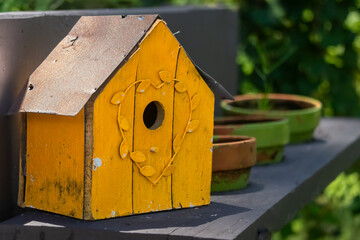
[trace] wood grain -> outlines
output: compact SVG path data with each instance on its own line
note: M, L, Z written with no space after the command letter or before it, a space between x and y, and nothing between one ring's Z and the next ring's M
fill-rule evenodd
M21 117L21 128L20 132L21 136L20 144L19 163L19 174L18 193L18 197L17 202L18 206L23 207L25 207L24 201L25 199L25 191L26 177L25 179L26 171L26 157L27 153L26 151L27 129L26 124L27 126L27 113L24 113Z
M118 92L123 91L135 81L139 56L136 52L129 60L114 76L94 102L94 142L93 159L101 162L101 166L94 166L92 169L92 213L95 219L100 219L132 214L133 210L132 205L132 162L129 155L121 159L119 151L120 145L124 140L121 134L118 123L119 105L115 105L111 103L112 97ZM127 120L128 125L128 130L123 132L131 152L133 141L134 99L135 88L133 87L128 91L126 96L121 104L121 116Z
M187 126L188 117L191 111L191 118L192 122L197 121L199 125L194 132L190 132L186 134L180 149L174 161L176 168L172 178L173 200L173 208L192 207L202 205L210 204L210 192L212 160L213 112L214 114L214 96L197 71L182 47L179 54L177 66L176 79L184 83L192 101L193 111L189 106L189 98L187 94L176 91L174 102L174 123L173 138L181 134Z
M135 102L134 144L134 151L140 151L144 153L146 157L146 161L139 166L151 166L157 171L152 178L158 177L167 162L171 159L172 137L173 100L174 88L174 82L164 84L160 90L150 86L145 92L136 93ZM162 20L155 23L153 28L139 46L139 61L137 73L137 80L141 80L150 79L154 85L158 85L162 83L159 74L160 71L167 71L170 75L171 80L175 77L175 71L179 45L177 41ZM134 164L133 171L133 203L134 213L164 210L172 208L171 197L171 177L162 177L159 182L155 185L142 175L137 167ZM158 129L154 130L149 129L144 125L143 116L145 107L152 101L156 101L160 103L164 110L164 119L162 124ZM156 147L158 152L154 153L149 150L153 147Z
M31 113L27 113L27 150L25 204L26 206L57 213L82 219L83 213L84 161L84 110L81 110L79 114L74 117L43 114Z
M93 218L91 207L92 182L92 176L93 154L93 145L94 141L93 134L93 125L94 105L94 101L90 100L84 107L85 120L84 131L85 136L84 137L84 186L83 209L83 219L89 220Z

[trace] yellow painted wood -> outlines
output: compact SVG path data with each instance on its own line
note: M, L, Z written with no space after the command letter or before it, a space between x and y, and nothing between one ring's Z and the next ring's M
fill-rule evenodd
M134 151L140 151L145 154L146 161L137 163L142 170L140 173L138 166L134 165L133 170L133 207L134 213L140 213L152 211L164 210L172 208L171 197L171 176L167 177L162 177L155 185L143 175L149 175L150 180L155 181L160 175L162 171L171 159L172 153L172 130L174 83L173 81L167 82L175 77L176 64L179 47L178 43L164 22L159 20L153 26L149 33L141 43L139 47L139 60L137 74L137 81L150 79L153 85L149 86L144 92L136 92L135 103L134 147ZM151 130L146 127L143 121L143 114L146 106L153 101L157 101L163 106L164 112L164 119L162 124L157 130ZM159 73L164 70L161 81ZM156 170L153 176L151 167ZM159 85L159 90L153 87Z
M94 102L89 102L85 111L86 122L83 109L76 117L70 117L39 114L29 114L27 121L27 168L25 205L74 217L90 219L101 219L168 209L204 205L210 203L210 197L213 115L214 99L213 94L202 79L186 54L163 21L157 20L144 39L137 50L106 85ZM144 111L151 102L156 102L158 117L163 120L150 127L144 125ZM84 188L84 166L86 171L86 192Z
M130 59L115 75L110 81L95 101L94 105L93 126L93 153L94 165L92 171L92 193L91 204L92 214L95 219L101 219L132 214L132 162L128 155L124 158L120 158L120 145L124 139L121 135L118 122L119 105L112 104L111 100L116 93L125 91L128 86L135 82L136 72L138 61L138 53L135 53ZM121 110L120 114L123 118L121 125L123 129L124 135L128 142L128 146L130 150L132 149L133 133L134 97L135 87L131 87L121 103Z
M176 78L180 81L184 82L191 98L193 111L189 109L189 98L186 93L175 92L174 107L174 129L173 138L183 132L188 120L189 113L192 112L191 119L191 123L188 129L194 129L194 131L186 134L180 149L174 161L176 169L172 177L172 182L173 208L189 207L210 204L210 191L212 159L213 114L214 108L214 95L198 73L182 47L179 54L177 66Z
M83 193L84 171L84 110L81 110L75 117L32 113L27 113L27 150L25 200L25 206L61 214L78 218L82 218L83 212Z

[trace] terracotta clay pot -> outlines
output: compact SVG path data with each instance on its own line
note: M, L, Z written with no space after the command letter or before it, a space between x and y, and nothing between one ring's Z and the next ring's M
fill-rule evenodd
M283 158L284 147L289 141L289 128L287 119L280 119L257 115L245 115L241 116L236 116L216 117L214 123L214 135L244 135L256 138L257 150L257 164L270 164L280 162Z
M289 120L290 134L290 142L294 143L297 142L303 142L312 139L314 130L318 125L321 115L322 104L317 100L309 97L286 94L266 94L271 108L270 110L259 110L258 105L259 101L264 98L264 94L248 94L246 95L239 95L235 97L235 100L225 100L221 102L221 107L226 115L264 115L269 117L286 118Z
M255 165L256 161L256 141L254 137L238 136L214 136L213 151L213 160L212 175L211 192L219 192L233 190L237 190L243 188L247 185L251 167Z

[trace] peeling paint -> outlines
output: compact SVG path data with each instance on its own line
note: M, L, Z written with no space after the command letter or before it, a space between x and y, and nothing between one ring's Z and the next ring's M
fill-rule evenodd
M102 165L102 162L100 158L96 158L94 159L93 160L93 170L95 170Z
M154 153L158 152L158 148L154 146L151 146L150 148L150 152Z
M189 207L195 207L195 205L192 205L191 201Z
M111 217L114 217L115 215L115 211L112 211L111 213Z

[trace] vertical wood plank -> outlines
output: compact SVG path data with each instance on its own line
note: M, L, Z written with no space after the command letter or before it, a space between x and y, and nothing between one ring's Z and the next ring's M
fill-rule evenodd
M21 131L20 129L21 137L20 143L19 164L19 176L18 193L18 197L17 202L18 206L23 207L25 207L24 203L25 193L25 184L26 178L25 180L26 167L25 169L26 163L26 145L27 127L26 129L27 121L27 113L23 113L21 116Z
M27 114L27 150L25 204L26 206L57 213L78 218L82 218L83 214L83 192L84 170L84 110L82 110L74 117L44 114L30 113Z
M156 172L150 179L155 180L171 158L172 138L173 101L174 87L174 82L164 84L161 88L156 89L152 86L148 87L144 92L137 92L135 98L134 148L134 151L140 151L145 155L146 161L138 165L143 166L150 166L154 168ZM141 43L139 48L139 61L137 73L137 81L148 79L156 86L163 83L159 75L159 71L165 71L169 73L169 79L173 80L175 76L176 63L179 48L179 44L163 21L157 21L149 33ZM134 213L164 210L172 208L171 193L171 177L161 177L156 186L141 174L138 167L134 164L133 169L133 203ZM157 101L163 106L164 112L164 117L162 125L157 130L150 130L145 126L143 118L144 111L147 105L153 101ZM156 149L151 153L151 148Z
M83 210L83 218L87 220L93 219L91 207L91 193L92 181L93 147L93 120L94 102L92 99L88 101L84 107L85 121L84 132L85 130L84 143L84 187Z
M199 102L197 107L192 112L189 107L189 97L183 93L175 92L174 107L174 129L173 138L183 132L188 120L189 113L192 113L191 120L199 120L199 127L194 131L186 134L180 149L174 160L174 165L176 166L176 170L172 176L173 202L173 208L191 207L208 204L210 203L210 193L212 153L213 120L214 106L214 96L212 92L198 73L182 47L179 54L177 66L176 78L185 83L186 88L189 92L190 96L193 100L193 107Z
M124 92L126 88L135 82L138 59L138 53L135 53L129 60L115 75L109 82L102 92L95 101L94 108L94 124L93 126L94 140L92 178L92 214L95 219L100 219L132 214L132 163L128 154L125 158L121 158L119 153L120 145L124 139L121 134L118 123L119 105L110 103L112 98L117 92ZM128 144L130 152L132 148L133 135L134 97L135 87L130 88L121 104L121 110L120 115L127 119L129 126L129 130L124 131L124 135Z

